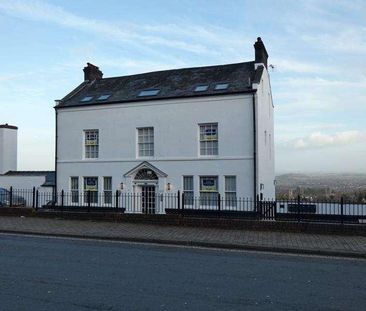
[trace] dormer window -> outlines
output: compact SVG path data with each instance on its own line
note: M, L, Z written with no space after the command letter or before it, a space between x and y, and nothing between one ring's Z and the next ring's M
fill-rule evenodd
M98 100L106 100L112 95L110 94L102 94L104 95L100 95L97 99Z
M207 91L208 87L207 83L206 85L200 85L196 86L195 90L193 91L197 92L200 92Z
M160 89L147 89L149 90L144 90L140 91L140 94L139 92L138 97L152 96L156 96L160 91Z
M217 85L216 83L214 90L226 90L229 86L229 84L227 83L218 83Z
M88 102L92 100L93 98L93 96L87 96L83 97L80 101L81 102Z

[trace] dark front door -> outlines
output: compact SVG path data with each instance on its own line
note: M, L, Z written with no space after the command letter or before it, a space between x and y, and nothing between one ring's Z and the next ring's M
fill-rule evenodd
M146 186L142 186L142 212L146 214L155 214L155 206L156 202L155 197L155 186L147 185Z

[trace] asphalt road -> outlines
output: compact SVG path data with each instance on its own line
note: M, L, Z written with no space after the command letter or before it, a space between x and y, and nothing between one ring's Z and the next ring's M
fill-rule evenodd
M0 310L64 310L263 310L365 310L366 302L366 261L244 252L122 243L85 240L20 236L0 234Z

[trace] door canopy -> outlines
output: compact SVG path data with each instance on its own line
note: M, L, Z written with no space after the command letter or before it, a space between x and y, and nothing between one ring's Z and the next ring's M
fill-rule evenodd
M167 174L163 172L148 162L145 161L133 168L125 174L124 173L124 177L130 177L134 179L135 180L153 180L155 181L162 177L167 177Z

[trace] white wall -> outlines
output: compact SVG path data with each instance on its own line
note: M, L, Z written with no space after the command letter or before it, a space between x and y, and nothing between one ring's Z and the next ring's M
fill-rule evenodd
M40 191L41 192L52 192L52 188L50 187L41 187L42 183L43 185L45 181L45 176L14 176L0 175L0 188L10 189L10 187L13 187L13 189L22 190L30 190L34 187Z
M127 104L104 105L91 107L58 109L58 150L57 179L58 191L70 189L70 176L99 176L99 190L101 190L103 176L113 176L113 190L118 189L121 182L127 182L123 176L128 171L146 159L169 176L165 180L161 180L160 189L164 188L167 182L172 183L172 191L181 190L182 186L182 175L195 175L195 187L198 195L199 184L198 175L219 175L219 192L224 193L224 175L237 175L237 192L239 197L253 197L253 135L252 112L252 95L228 95L224 96L169 100L164 100ZM218 122L219 148L219 155L211 158L199 156L199 123ZM155 156L151 158L136 158L136 127L154 126L155 146ZM84 129L99 129L99 159L93 160L83 159L83 133Z
M263 197L267 199L275 199L275 186L274 182L275 178L274 139L274 121L273 114L274 112L269 75L267 70L264 66L264 69L261 82L257 85L256 101L257 133L257 190L258 194L263 193ZM262 183L262 189L260 188Z
M3 174L11 170L17 170L17 129L5 128L0 128L0 174Z

